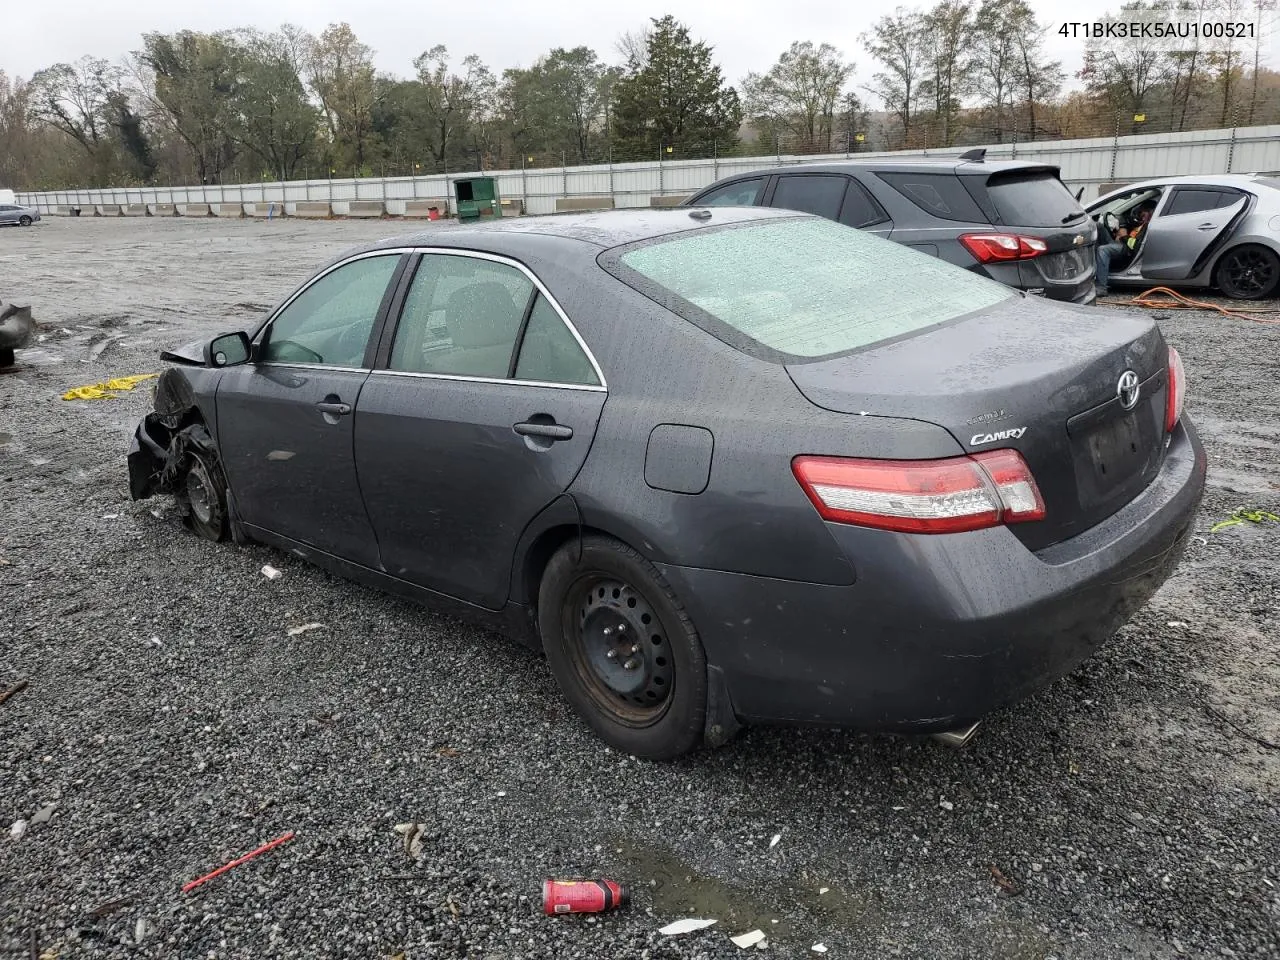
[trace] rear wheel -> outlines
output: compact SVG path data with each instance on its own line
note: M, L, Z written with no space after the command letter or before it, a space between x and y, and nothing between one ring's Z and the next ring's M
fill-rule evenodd
M178 493L186 509L186 521L193 531L203 538L217 542L225 540L228 534L227 485L216 453L192 450L187 455L187 465Z
M706 660L697 633L679 601L659 572L633 549L608 537L589 535L563 546L548 563L539 588L538 623L549 664L564 695L601 738L619 749L646 759L669 760L693 749L701 740L707 705Z
M1222 293L1234 299L1257 300L1274 296L1280 286L1280 259L1274 251L1260 245L1245 245L1230 250L1223 257L1217 266L1217 284Z
M27 227L32 225L33 221L31 217L27 215L24 215L19 218L19 224L22 226Z

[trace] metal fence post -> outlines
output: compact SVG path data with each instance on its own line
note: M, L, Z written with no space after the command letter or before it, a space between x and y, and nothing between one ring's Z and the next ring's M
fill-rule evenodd
M522 199L522 213L527 214L528 210L527 169L526 171L526 154L522 148L521 157L521 177Z
M663 160L663 147L660 143L658 154L659 170L659 195L663 195L665 191L665 170Z
M713 183L719 179L718 170L718 141L713 139Z
M1115 126L1113 138L1112 154L1110 172L1110 179L1113 183L1116 178L1116 169L1118 153L1118 143L1120 120L1118 112L1115 118Z
M612 150L612 143L611 140L609 144L608 161L609 187L610 195L616 205L616 194Z
M562 197L566 199L568 198L567 180L567 164L565 152L562 149L562 164L561 168L562 178Z
M1229 149L1226 167L1226 171L1229 175L1233 171L1234 154L1237 137L1237 122L1238 118L1236 109L1233 105L1232 126L1230 136Z

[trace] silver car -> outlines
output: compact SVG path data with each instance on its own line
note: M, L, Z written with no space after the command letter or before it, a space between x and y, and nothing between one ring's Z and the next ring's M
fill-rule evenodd
M15 225L28 226L41 220L40 212L33 208L12 204L0 204L0 225Z
M1133 249L1126 249L1111 260L1109 284L1119 286L1215 287L1231 298L1257 300L1280 294L1280 177L1265 175L1208 175L1173 177L1143 181L1103 195L1085 208L1098 224L1101 238L1134 228L1140 221L1140 212L1155 202L1154 215L1139 233Z

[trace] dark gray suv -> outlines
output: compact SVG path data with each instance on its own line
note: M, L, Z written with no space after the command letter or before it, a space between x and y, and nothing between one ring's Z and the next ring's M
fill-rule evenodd
M721 179L684 202L685 206L769 206L811 213L888 238L1028 292L1075 303L1093 303L1095 225L1059 177L1059 167L1018 161L984 161L979 150L958 158L885 159L785 166L755 171Z

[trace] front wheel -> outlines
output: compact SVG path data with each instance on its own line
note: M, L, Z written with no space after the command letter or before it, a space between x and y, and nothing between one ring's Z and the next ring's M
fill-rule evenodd
M635 550L613 539L595 534L569 541L550 559L541 581L538 600L538 623L549 665L565 697L601 738L616 748L647 760L673 759L695 748L702 738L707 705L707 676L705 655L693 624L663 576Z
M1268 298L1274 295L1280 287L1280 259L1274 251L1260 245L1244 245L1228 251L1222 258L1217 267L1217 284L1222 293L1234 299L1255 300Z
M178 491L179 497L186 509L186 521L193 531L203 538L216 542L224 541L228 534L227 485L216 453L193 449L188 452L186 469Z
M26 215L24 215L19 218L19 224L24 227L28 227L32 225L33 221L31 217Z

